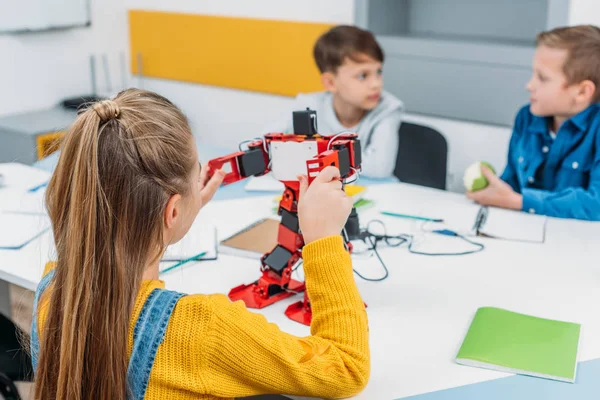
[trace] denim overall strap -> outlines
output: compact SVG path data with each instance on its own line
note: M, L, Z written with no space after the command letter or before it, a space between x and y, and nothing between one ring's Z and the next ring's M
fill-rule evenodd
M127 371L129 387L130 388L128 400L140 400L144 398L150 377L150 373L152 368L159 345L163 342L168 324L172 313L178 300L183 296L183 294L162 289L154 289L148 297L138 318L135 325L133 335L133 347Z
M31 332L30 343L30 350L32 363L34 374L37 368L37 364L39 351L39 340L37 324L38 317L37 312L37 307L41 296L45 290L49 285L51 281L54 276L55 270L53 269L44 276L37 287L34 299L33 308L33 315Z

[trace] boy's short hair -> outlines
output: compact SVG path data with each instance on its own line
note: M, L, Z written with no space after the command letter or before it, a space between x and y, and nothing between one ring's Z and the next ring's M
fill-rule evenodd
M600 100L600 28L592 25L581 25L569 27L561 27L548 31L539 33L535 41L538 46L542 45L551 48L564 49L568 52L566 60L563 67L563 71L569 84L576 83L586 80L592 81L596 85L596 90L593 99L594 104Z
M384 53L372 33L354 26L342 25L332 28L321 36L316 42L313 51L314 58L318 68L321 73L328 72L336 72L338 67L342 65L345 58L349 58L357 62L364 61L357 57L362 54L366 55L373 59L383 63L384 59Z

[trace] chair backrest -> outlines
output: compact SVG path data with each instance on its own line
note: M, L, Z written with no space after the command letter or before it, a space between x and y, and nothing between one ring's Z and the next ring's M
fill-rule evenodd
M0 397L6 400L21 400L18 390L13 381L13 380L1 372L0 373Z
M4 374L9 379L16 381L28 381L32 379L33 375L31 359L25 345L22 341L28 342L28 335L15 325L14 322L2 314L0 314L0 373Z
M399 141L398 152L394 174L400 181L444 190L446 189L447 162L448 147L446 140L442 134L432 128L425 126L407 122L402 122L399 129Z

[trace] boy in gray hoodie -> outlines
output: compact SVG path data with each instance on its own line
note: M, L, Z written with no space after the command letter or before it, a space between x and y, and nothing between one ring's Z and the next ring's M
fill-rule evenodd
M362 169L364 176L380 178L392 176L395 168L398 145L398 133L403 111L403 103L393 95L383 90L382 65L384 61L384 53L371 32L352 26L337 26L320 36L314 47L314 58L321 75L322 83L326 91L297 95L294 104L294 111L309 108L317 111L317 129L320 134L329 135L347 131L358 133L363 150ZM291 117L271 131L293 133Z

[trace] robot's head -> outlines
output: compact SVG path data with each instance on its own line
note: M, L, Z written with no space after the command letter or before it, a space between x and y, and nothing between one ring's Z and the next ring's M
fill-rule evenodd
M308 107L306 110L293 112L293 124L294 134L299 135L305 135L310 137L317 134L317 118L315 110L310 110Z

